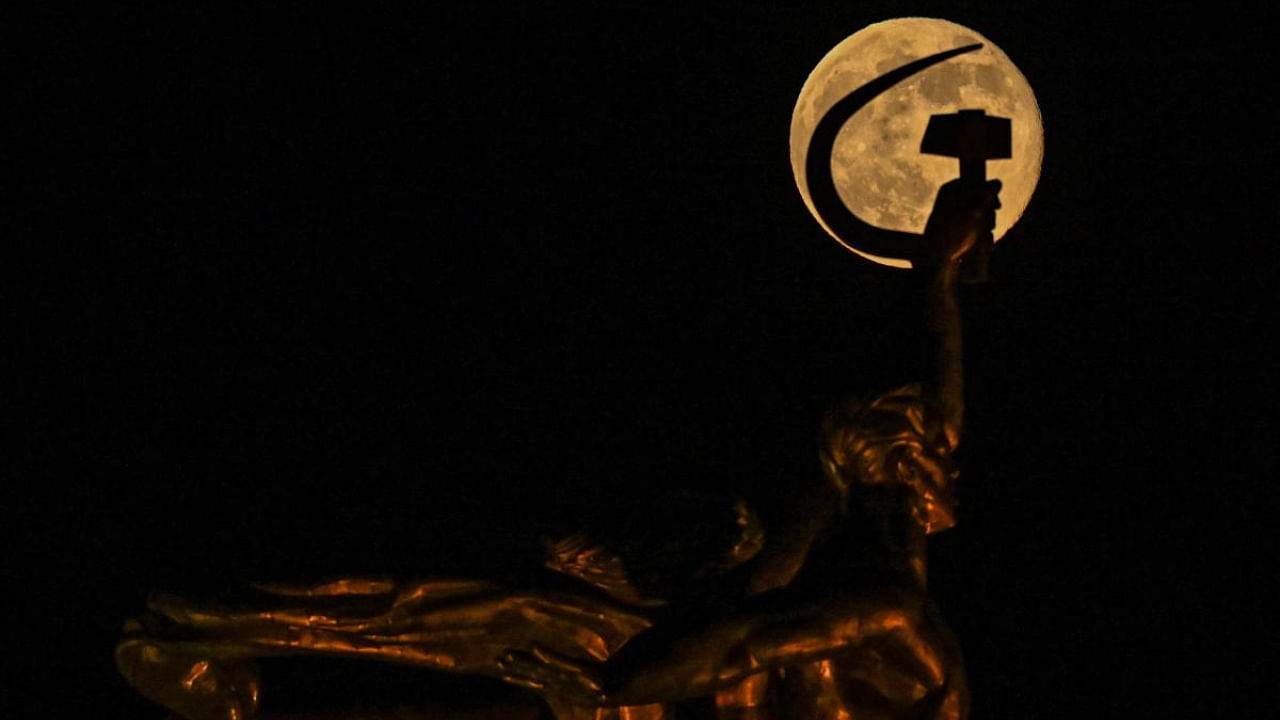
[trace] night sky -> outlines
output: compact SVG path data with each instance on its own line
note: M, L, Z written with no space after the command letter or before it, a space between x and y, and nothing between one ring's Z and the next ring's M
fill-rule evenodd
M162 717L116 677L110 654L122 620L139 611L149 588L216 588L263 578L299 579L344 573L504 576L540 562L540 540L664 490L707 489L746 496L764 517L815 474L819 415L844 395L922 378L929 364L920 341L918 287L909 274L867 263L838 248L809 216L793 184L787 141L792 105L810 69L837 42L870 22L909 14L942 17L981 31L1014 59L1037 92L1047 137L1043 178L1029 210L992 259L993 282L965 293L969 398L958 528L931 540L931 590L964 646L977 718L1231 717L1261 702L1268 666L1249 659L1275 636L1264 621L1277 457L1272 305L1277 280L1274 92L1275 33L1260 18L1164 4L1158 16L1034 4L846 2L659 9L547 6L335 11L261 3L240 11L184 2L149 10L117 4L85 14L46 10L14 58L25 88L15 96L26 159L11 167L3 287L5 464L14 596L24 601L11 662L35 666L31 694L56 677L62 688L38 701L53 716Z

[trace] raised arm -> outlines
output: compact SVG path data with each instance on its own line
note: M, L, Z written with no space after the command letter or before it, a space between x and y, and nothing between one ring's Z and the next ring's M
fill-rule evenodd
M971 44L918 59L888 72L853 91L830 107L816 125L810 139L805 161L805 179L813 207L829 231L845 245L879 257L909 260L914 265L926 248L921 244L922 237L913 233L890 231L875 227L861 220L845 206L838 193L831 170L832 154L840 129L862 108L888 89L930 67L953 57L980 49L982 44Z
M844 204L837 192L830 165L836 139L845 123L881 93L908 78L947 59L980 49L980 43L941 52L906 64L875 79L836 102L818 122L811 137L805 160L805 179L813 206L829 231L847 245L881 257L909 259L912 265L931 273L930 323L936 342L937 374L929 390L934 427L930 428L935 447L955 448L960 439L963 411L962 340L959 311L955 295L959 264L964 255L983 241L989 248L1000 182L966 183L956 180L941 187L924 235L882 230L859 220Z
M930 443L949 452L958 446L963 428L964 394L962 324L957 295L961 267L968 253L983 242L990 246L1001 184L998 180L975 184L955 180L941 186L924 235L925 245L930 254L922 267L929 274L929 329L934 341L936 372L928 387L927 401L931 406Z

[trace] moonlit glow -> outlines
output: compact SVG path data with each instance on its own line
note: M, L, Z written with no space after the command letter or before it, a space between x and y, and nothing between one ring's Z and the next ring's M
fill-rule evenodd
M805 180L805 155L815 125L833 104L859 87L893 69L931 54L974 43L983 43L982 49L954 57L908 78L877 97L846 123L837 136L832 158L832 172L837 191L848 209L865 222L887 230L922 233L939 186L958 176L958 162L952 158L921 154L920 143L931 115L977 108L1012 121L1012 159L988 161L987 176L1004 182L994 235L997 241L1016 223L1027 207L1038 180L1043 154L1043 131L1039 109L1028 81L1001 50L981 34L949 21L927 18L901 18L870 25L842 41L819 62L802 88L793 113L790 138L792 166L797 186L811 213L817 218ZM909 262L867 255L836 237L845 247L880 263L909 268Z

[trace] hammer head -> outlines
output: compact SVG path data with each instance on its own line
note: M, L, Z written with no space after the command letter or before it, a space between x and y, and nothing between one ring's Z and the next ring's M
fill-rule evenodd
M947 115L939 114L931 117L921 144L921 153L959 158L962 179L980 181L986 179L985 162L992 159L1006 159L1011 157L1011 119L985 115L982 109L970 110L961 110L954 114Z
M961 182L981 183L986 181L986 160L1011 158L1011 119L985 115L983 109L961 110L952 115L932 115L920 147L922 153L959 158ZM987 262L995 240L989 231L979 240L978 244L963 261L961 279L969 283L984 282L987 278Z

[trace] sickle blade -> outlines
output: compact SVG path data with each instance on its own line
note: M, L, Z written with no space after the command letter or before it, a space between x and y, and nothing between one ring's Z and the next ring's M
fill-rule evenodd
M842 244L866 253L886 258L909 260L920 255L921 237L912 233L889 231L868 224L852 213L839 197L831 171L831 160L836 138L843 125L863 107L896 84L934 65L959 55L980 49L983 44L977 43L945 51L916 60L884 74L853 91L832 106L815 127L807 152L805 169L806 181L812 204L820 219Z

